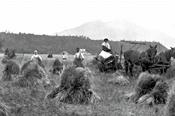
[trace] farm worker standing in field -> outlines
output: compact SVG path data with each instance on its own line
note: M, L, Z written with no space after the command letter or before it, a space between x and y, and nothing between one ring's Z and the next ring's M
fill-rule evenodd
M67 59L68 57L66 53L64 51L62 54L62 61L65 67L67 67L68 64Z
M74 62L73 62L76 67L84 67L82 61L84 60L84 56L79 47L78 49L77 47L76 52L74 56Z
M42 61L42 58L39 54L38 56L38 51L36 49L34 52L34 55L32 55L31 60L38 60Z
M65 52L63 52L62 56L62 60L65 61L67 60L67 56Z
M84 56L81 51L79 47L78 49L77 47L76 52L74 57L78 59L84 60Z

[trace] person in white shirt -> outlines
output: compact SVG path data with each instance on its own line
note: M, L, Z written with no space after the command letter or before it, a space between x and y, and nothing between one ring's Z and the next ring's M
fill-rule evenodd
M68 59L68 57L66 53L64 51L62 54L62 62L66 68L68 65L67 57Z
M32 55L31 60L38 60L42 61L42 58L39 54L38 56L38 51L36 49L34 52L34 55Z
M80 49L78 47L74 56L74 58L81 59L79 60L84 60L84 56Z
M84 57L84 56L80 49L78 48L77 47L76 52L74 56L74 59L73 64L77 67L84 67L83 63Z
M108 41L110 41L106 38L105 38L103 43L102 44L102 50L107 52L111 52L111 47Z
M62 60L65 61L67 60L67 56L65 52L63 52L62 56Z
M114 59L113 53L111 49L111 47L108 41L110 41L106 38L105 38L103 43L101 44L102 46L102 50L99 55L101 58L102 56L101 62L105 63L106 62L111 61L111 59Z

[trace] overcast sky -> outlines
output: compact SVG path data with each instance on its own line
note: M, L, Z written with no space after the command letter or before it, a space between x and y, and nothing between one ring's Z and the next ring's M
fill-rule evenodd
M117 19L123 19L141 26L151 30L156 30L167 34L175 38L175 0L0 0L0 31L3 31L7 30L11 32L21 32L41 34L54 34L63 30L78 26L86 22L97 20L107 21L111 21Z

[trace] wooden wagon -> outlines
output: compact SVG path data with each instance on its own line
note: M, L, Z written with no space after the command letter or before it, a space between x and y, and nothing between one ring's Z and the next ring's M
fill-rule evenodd
M157 63L155 64L154 64L150 66L149 67L149 71L152 73L157 73L162 74L166 73L167 70L171 65L167 63L165 64Z

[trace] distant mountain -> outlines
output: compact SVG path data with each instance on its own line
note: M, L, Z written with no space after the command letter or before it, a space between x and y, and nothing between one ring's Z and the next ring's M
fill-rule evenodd
M175 38L170 37L163 33L148 30L137 25L126 21L116 20L115 21L107 22L98 21L90 22L86 23L74 28L65 30L61 32L58 33L58 35L82 35L87 36L94 40L104 39L106 37L110 39L110 40L117 41L124 40L135 41L156 41L161 43L167 46L167 44L168 44L166 40L170 41L175 39Z

